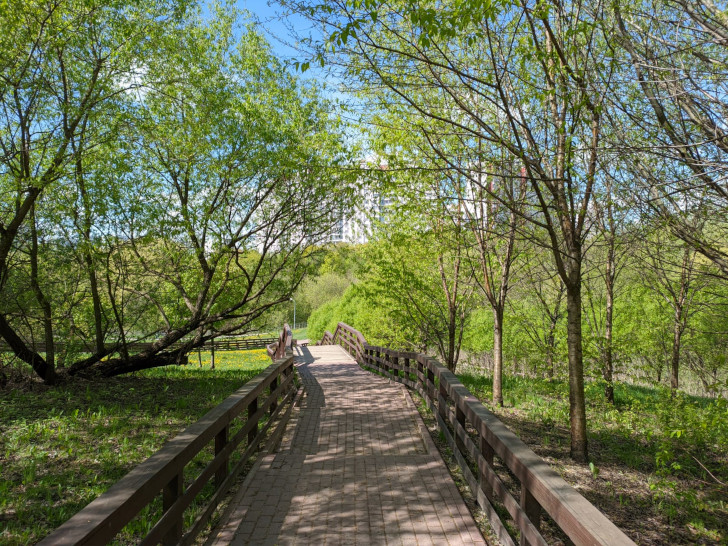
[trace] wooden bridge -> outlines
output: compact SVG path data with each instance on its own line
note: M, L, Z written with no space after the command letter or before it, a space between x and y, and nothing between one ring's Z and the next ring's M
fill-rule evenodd
M162 494L162 513L141 544L197 544L218 505L232 489L232 497L206 538L206 544L485 544L484 540L427 431L406 387L417 392L432 411L460 466L466 480L501 544L547 544L539 530L545 517L575 544L633 544L623 533L510 432L444 366L424 355L370 346L359 332L341 323L334 334L327 333L321 346L296 348L296 355L280 355L291 346L290 329L284 329L278 342L268 349L275 363L157 452L44 540L41 544L101 544L111 541L129 521ZM212 453L200 471L190 475L192 464L209 445ZM263 452L242 483L235 479L261 447ZM503 471L516 478L517 491L502 482Z

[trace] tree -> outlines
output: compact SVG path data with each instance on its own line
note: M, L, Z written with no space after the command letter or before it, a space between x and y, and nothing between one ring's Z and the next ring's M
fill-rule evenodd
M300 89L296 81L281 68L260 35L250 29L234 44L236 15L219 11L209 26L193 20L177 34L175 53L149 63L147 78L158 83L143 97L143 114L139 122L141 151L138 171L153 176L137 177L135 195L125 194L118 209L131 250L143 274L160 279L180 304L168 315L166 329L149 349L133 356L96 365L103 374L114 374L173 362L189 350L218 335L245 330L273 306L287 302L307 271L308 247L325 238L341 206L335 179L329 168L343 150L326 114L328 107L312 89ZM181 347L169 351L172 344L186 338ZM182 80L170 76L183 70L187 73ZM141 196L145 205L133 202Z
M221 5L210 17L167 4L141 7L68 2L27 8L13 3L5 16L16 42L2 52L3 157L0 178L4 197L0 232L0 286L4 302L0 312L0 333L17 356L29 363L47 383L56 379L52 355L57 332L78 338L92 353L67 367L66 373L111 375L178 362L184 353L219 335L253 329L271 307L288 300L313 262L317 247L344 206L349 185L337 165L348 161L336 119L313 85L302 85L274 58L262 37L252 29L239 29L240 13ZM62 295L74 302L70 308L61 307L51 266L64 251L78 259L68 263L75 285ZM31 345L39 325L45 333L45 360ZM15 297L31 286L35 301L27 308ZM151 348L130 355L129 343L149 339ZM119 357L101 360L113 352Z
M111 2L89 3L69 0L62 2L6 2L0 12L0 20L3 30L0 47L0 101L2 120L0 129L2 201L0 215L0 290L6 284L12 266L11 259L19 236L27 229L30 233L30 282L43 315L46 343L53 339L50 302L39 284L40 266L37 261L37 204L42 195L58 184L73 154L71 148L90 112L103 107L106 101L124 92L124 81L142 61L142 50L154 43L154 34L179 15L180 4L121 5ZM10 323L5 312L0 312L0 333L18 357L30 364L39 376L49 383L56 381L52 347L45 359L29 347Z
M426 353L427 348L434 346L448 368L454 372L458 363L465 322L472 307L472 273L465 266L463 256L467 233L462 226L462 221L452 222L451 211L445 210L443 201L433 196L431 200L426 198L408 208L407 203L395 214L391 215L380 233L380 238L370 245L371 267L363 281L371 305L379 305L385 300L392 315L411 332L417 337L408 341L418 349Z
M675 393L679 386L679 373L683 335L691 318L699 308L694 300L701 290L705 288L707 277L700 274L699 265L696 261L696 250L687 244L671 245L669 240L655 232L654 236L654 244L643 245L643 263L649 273L643 277L645 284L658 295L672 311L671 330L671 347L669 365L671 390Z
M564 311L565 287L562 280L549 266L548 257L541 248L536 247L531 250L524 259L525 263L523 268L522 281L514 298L509 301L517 327L525 332L537 349L536 358L545 358L546 374L550 379L557 376L557 365L560 351L559 330L563 323Z
M593 202L593 211L595 231L593 239L590 243L594 248L590 255L587 275L598 278L602 287L595 286L595 279L587 278L586 287L585 317L593 335L593 339L597 347L597 356L605 384L605 397L610 403L614 403L615 346L614 337L614 328L615 300L617 293L617 280L621 272L628 266L633 253L631 249L635 246L634 236L631 232L634 227L626 220L633 211L620 197L615 186L617 182L605 166L604 182L597 191L597 197Z
M450 223L470 232L473 243L464 247L464 265L474 269L470 276L480 289L486 303L492 309L493 345L493 403L503 406L502 380L505 307L511 280L511 271L516 255L516 237L525 207L526 177L520 176L521 170L500 157L497 166L486 167L484 154L474 158L468 154L460 155L468 145L451 133L446 125L441 123L439 129L434 129L432 121L428 121L426 129L422 127L420 117L407 109L394 106L378 116L372 130L378 154L388 157L389 167L394 171L391 177L397 195L411 201L417 198L417 193L435 197L442 202L442 211L450 216ZM416 129L396 131L397 121L408 120ZM437 97L428 97L426 89L421 95L421 99L437 103ZM413 172L415 176L402 176L407 172ZM468 172L471 176L463 176L462 172ZM431 214L425 208L423 214Z
M503 407L502 377L503 373L503 347L505 308L511 280L511 271L515 258L516 235L524 211L525 191L525 177L519 182L511 171L498 178L492 173L486 185L480 175L484 169L478 164L479 178L476 185L469 179L468 196L458 195L465 202L463 208L466 212L469 226L476 241L477 257L480 275L473 275L493 312L493 402ZM503 206L503 201L509 205Z
M344 52L350 78L365 87L385 86L396 105L405 106L424 121L417 127L427 133L429 120L449 126L452 133L458 135L475 166L477 157L498 158L507 153L510 163L523 166L533 202L523 216L543 230L557 270L566 288L570 394L571 456L585 462L588 457L583 376L582 329L582 267L586 238L590 230L589 209L598 179L597 172L606 95L615 66L608 39L612 19L601 2L587 6L577 3L496 3L464 2L440 7L406 1L397 3L339 1L322 4L289 2L330 27L329 39L318 54L324 60L331 51ZM477 182L477 178L433 141L433 150L458 173ZM440 101L422 100L422 89L436 89ZM389 107L389 103L377 101L375 107Z

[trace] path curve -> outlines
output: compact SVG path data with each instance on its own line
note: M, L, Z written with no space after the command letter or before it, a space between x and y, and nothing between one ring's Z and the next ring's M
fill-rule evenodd
M403 386L365 371L339 346L298 347L297 368L306 390L298 417L291 424L278 453L266 456L238 492L208 544L318 544L356 544L437 545L486 544Z

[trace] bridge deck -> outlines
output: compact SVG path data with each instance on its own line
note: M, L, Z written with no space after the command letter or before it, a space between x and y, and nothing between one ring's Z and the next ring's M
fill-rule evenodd
M298 370L306 389L299 415L291 425L278 453L266 456L236 495L209 544L479 544L485 543L410 399L402 386L361 370L350 356L338 346L298 347Z

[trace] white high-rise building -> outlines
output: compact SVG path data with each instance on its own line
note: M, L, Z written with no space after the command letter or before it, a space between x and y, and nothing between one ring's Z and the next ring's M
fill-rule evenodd
M355 244L362 244L367 242L373 233L373 222L384 221L385 212L392 202L391 198L368 189L363 189L360 193L359 204L351 214L342 214L331 232L330 242L343 242Z

